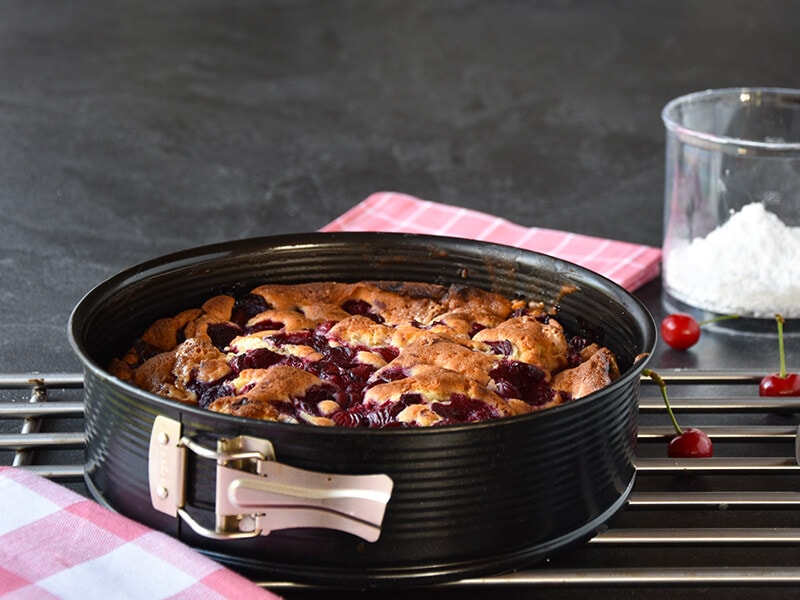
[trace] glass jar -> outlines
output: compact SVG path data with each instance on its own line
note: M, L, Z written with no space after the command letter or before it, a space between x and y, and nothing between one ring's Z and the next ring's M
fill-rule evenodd
M666 130L665 223L662 274L665 302L671 311L693 308L715 315L735 314L754 320L769 320L771 330L777 313L788 319L800 318L800 90L773 88L731 88L703 91L676 98L663 107L662 117Z

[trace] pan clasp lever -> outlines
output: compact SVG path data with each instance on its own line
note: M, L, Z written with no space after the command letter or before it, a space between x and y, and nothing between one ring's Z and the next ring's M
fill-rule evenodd
M304 470L277 462L272 444L267 440L246 436L217 440L217 448L210 449L182 435L180 422L157 415L151 433L149 452L149 483L152 506L158 511L183 520L198 534L215 539L238 539L266 535L275 530L294 528L323 528L344 531L371 542L379 538L386 507L391 495L393 482L386 474L364 475L331 474ZM214 526L201 524L186 510L186 465L188 452L216 461L215 522Z

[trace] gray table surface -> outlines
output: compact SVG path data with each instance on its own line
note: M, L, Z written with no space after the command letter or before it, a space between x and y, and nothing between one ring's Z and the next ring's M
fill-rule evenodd
M65 331L69 314L82 295L102 280L133 264L183 248L248 237L316 230L376 190L394 190L496 214L525 225L555 228L659 246L663 229L664 133L659 112L670 98L704 88L758 85L800 87L800 9L786 0L743 1L567 0L538 1L418 0L174 0L170 2L5 0L0 11L0 373L79 371ZM777 365L774 341L711 334L690 354L659 350L654 368L757 369ZM658 318L663 312L658 280L637 291ZM790 344L789 362L800 357Z

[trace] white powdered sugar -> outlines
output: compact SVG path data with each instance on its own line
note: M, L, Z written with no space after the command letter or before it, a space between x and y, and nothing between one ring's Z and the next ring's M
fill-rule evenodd
M684 246L673 248L665 258L664 273L666 287L673 296L693 306L719 313L766 318L778 313L788 318L800 318L800 228L787 226L775 214L767 211L761 203L751 203L731 216L729 220L703 238L696 239Z

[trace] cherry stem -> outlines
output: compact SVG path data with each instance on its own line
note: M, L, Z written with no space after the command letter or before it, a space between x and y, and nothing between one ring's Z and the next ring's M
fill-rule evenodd
M738 319L740 315L734 314L730 315L722 315L718 316L705 320L701 321L699 324L701 327L705 325L725 320Z
M776 314L776 318L778 333L780 367L779 378L786 378L786 367L783 334L783 329L784 319L781 314Z
M668 414L675 430L678 435L682 435L683 431L679 425L671 407L668 397L666 386L666 384L660 375L648 369L643 369L642 374L648 377L652 380L659 386L661 394L667 409Z

